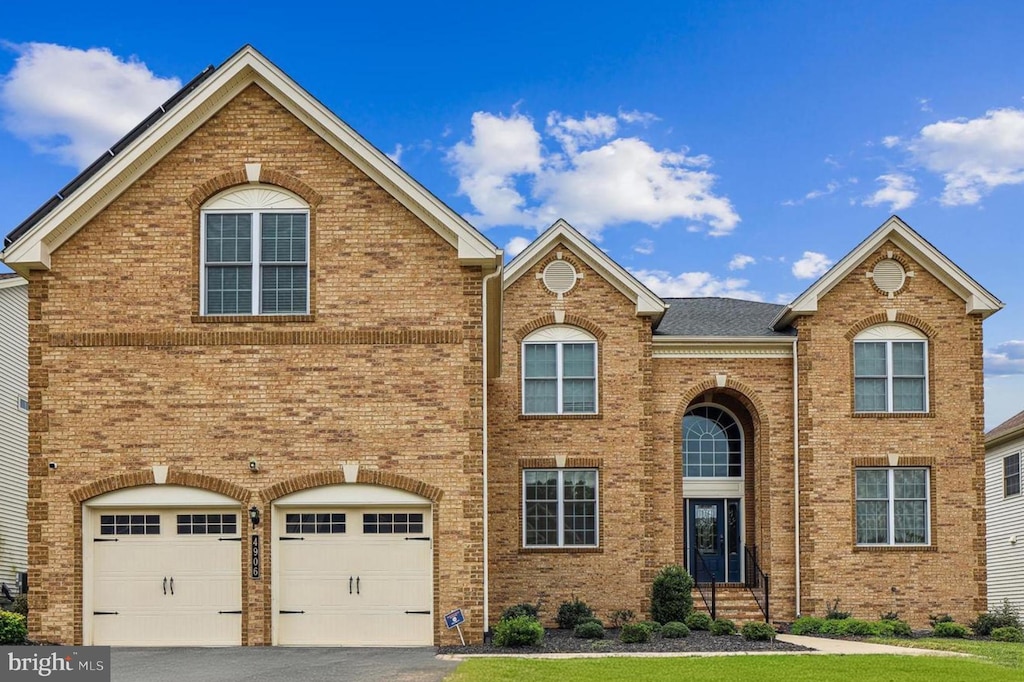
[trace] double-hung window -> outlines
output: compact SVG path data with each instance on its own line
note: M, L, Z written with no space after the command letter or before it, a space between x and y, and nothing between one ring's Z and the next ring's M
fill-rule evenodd
M522 376L523 414L592 414L597 412L597 341L583 330L571 327L547 327L531 334L524 340L522 348Z
M1022 473L1021 460L1021 453L1017 453L1003 458L1003 474L1004 496L1005 497L1021 494L1021 477Z
M252 315L307 314L309 310L309 209L298 197L275 188L246 186L217 196L205 205L202 215L201 256L202 311L204 315Z
M529 469L523 471L523 541L525 547L577 547L598 545L598 477L596 469Z
M870 328L858 335L854 341L854 408L856 412L926 412L928 408L927 373L927 341L918 331L904 325L886 324Z
M879 546L926 545L930 544L930 493L929 472L927 468L860 468L856 469L856 541L858 545Z

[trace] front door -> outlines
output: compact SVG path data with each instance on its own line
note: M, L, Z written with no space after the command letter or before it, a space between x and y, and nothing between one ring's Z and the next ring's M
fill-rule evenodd
M721 582L725 582L726 564L726 552L724 506L723 500L706 500L696 499L690 500L689 509L688 527L690 531L689 554L689 564L691 573L697 582L708 582L712 579Z

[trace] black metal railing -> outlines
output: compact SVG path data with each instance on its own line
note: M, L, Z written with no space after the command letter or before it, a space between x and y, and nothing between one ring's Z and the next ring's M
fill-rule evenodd
M696 557L693 576L695 585L710 615L713 620L717 618L717 581L713 572L708 568L699 551L694 551L692 555Z
M750 591L763 614L766 622L770 622L769 595L770 582L769 576L762 571L757 560L757 547L745 546L746 568L745 585Z

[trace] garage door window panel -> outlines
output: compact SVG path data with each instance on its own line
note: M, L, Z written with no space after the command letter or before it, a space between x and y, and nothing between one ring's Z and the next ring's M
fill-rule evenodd
M368 513L363 515L363 534L402 534L423 533L423 513Z
M148 514L113 514L100 516L100 535L158 535L160 531L160 516Z
M177 531L179 535L235 535L238 531L237 514L177 514Z
M309 512L307 513L289 513L285 515L285 531L289 534L342 534L346 532L346 513L321 513Z

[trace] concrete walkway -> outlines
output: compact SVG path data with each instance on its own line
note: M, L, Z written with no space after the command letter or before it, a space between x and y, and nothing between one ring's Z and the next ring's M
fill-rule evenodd
M956 652L887 645L858 641L817 637L780 634L777 640L810 648L816 650L808 653L833 654L882 654L920 656L935 656L970 657L970 654Z

